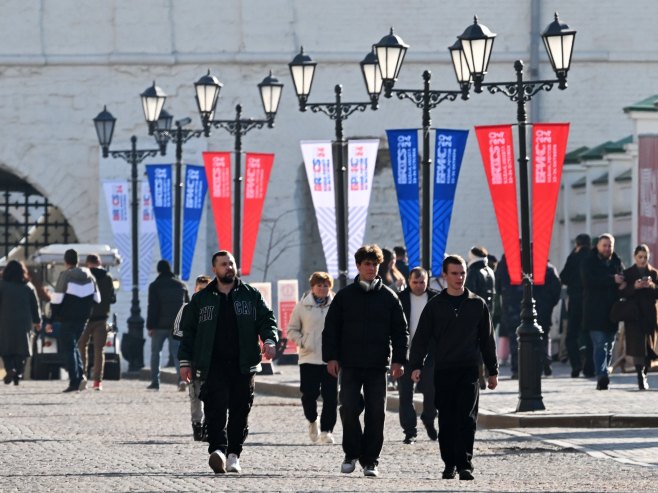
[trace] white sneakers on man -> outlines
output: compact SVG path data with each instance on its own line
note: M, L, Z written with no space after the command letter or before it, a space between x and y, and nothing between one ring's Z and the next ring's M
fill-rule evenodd
M320 434L319 439L319 443L326 444L333 444L336 442L335 441L331 432L327 432L323 431Z
M320 435L320 431L318 425L317 418L314 422L309 422L308 427L308 432L310 440L314 443L318 441Z
M224 453L219 450L216 450L210 454L209 460L209 464L213 471L217 474L222 473L226 473L226 457ZM234 455L233 453L229 455Z
M226 465L226 471L228 472L241 473L241 467L239 461L239 459L237 455L233 453L230 453L227 458Z

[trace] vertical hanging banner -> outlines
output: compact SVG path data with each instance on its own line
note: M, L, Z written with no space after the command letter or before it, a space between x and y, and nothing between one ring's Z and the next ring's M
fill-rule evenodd
M130 200L129 197L129 187L127 181L104 181L103 186L111 228L114 238L114 243L117 247L122 258L122 262L119 266L120 279L123 290L128 292L132 290L132 260L131 237L131 223L129 209Z
M651 251L658 252L658 135L639 135L638 140L638 222L637 226L638 244L644 243L648 245Z
M172 237L172 210L173 206L172 191L172 165L166 164L154 164L145 166L149 182L153 208L160 247L161 259L168 260L171 264L173 259L172 248L173 244Z
M244 192L244 208L242 232L242 256L241 275L249 275L251 269L262 211L275 154L246 153Z
M443 259L447 242L454 202L455 193L468 135L468 130L436 129L434 181L433 200L431 269L433 273L441 272Z
M416 129L400 129L398 130L387 130L389 149L401 220L404 240L407 251L410 266L420 266L420 214L418 179L418 135Z
M377 155L379 140L348 141L348 246L348 254L349 276L353 279L357 274L356 264L351 260L357 250L363 243L369 204L372 188Z
M336 219L333 172L332 146L330 141L301 141L300 144L314 207L328 272L333 278L338 278L337 242L336 233Z
M228 152L204 152L203 157L206 173L207 183L213 214L219 249L230 251L232 250L232 241L231 188L231 154Z
M522 280L516 188L512 129L512 125L497 125L495 126L476 126L475 129L498 224L503 247L507 261L511 284L516 285L521 284Z
M555 213L560 187L562 170L568 137L569 123L533 124L532 135L532 157L533 161L532 176L532 232L533 248L534 284L545 284L545 268L548 258Z
M207 183L204 168L200 166L187 164L185 172L184 203L184 215L182 233L183 244L182 247L182 280L189 280L197 238L199 226L201 219L207 188Z
M277 280L277 306L278 304L277 317L278 325L282 332L282 338L287 340L286 346L282 354L288 356L297 355L297 347L295 343L287 338L287 328L293 311L299 299L298 290L298 282L295 278L294 280Z
M139 248L139 290L145 290L151 279L151 272L153 261L153 256L157 239L157 233L150 191L149 183L142 181L141 186L140 216L138 248Z

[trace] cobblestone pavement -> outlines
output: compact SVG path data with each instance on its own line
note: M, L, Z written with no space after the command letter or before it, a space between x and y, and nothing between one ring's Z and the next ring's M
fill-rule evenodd
M574 441L592 447L631 449L639 444L656 446L656 430L535 430L551 442L540 441L526 434L488 430L478 431L475 454L476 480L470 483L441 480L437 445L422 436L414 446L404 446L396 413L387 413L385 442L380 464L381 478L364 478L360 469L348 476L338 472L342 456L340 445L316 445L309 443L299 399L258 395L250 418L251 430L242 457L243 475L214 475L208 466L205 445L192 441L186 393L177 392L175 386L164 385L160 392L146 391L144 381L107 381L104 391L61 394L65 382L25 381L18 387L1 385L0 395L0 491L95 491L330 491L334 493L352 491L423 491L516 492L539 491L596 492L657 491L658 469L610 460L581 453ZM342 433L339 422L335 432L338 444Z

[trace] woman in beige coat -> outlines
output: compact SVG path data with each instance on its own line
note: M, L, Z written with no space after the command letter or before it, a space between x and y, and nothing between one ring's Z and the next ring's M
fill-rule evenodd
M322 333L327 312L333 297L333 280L327 272L314 272L309 279L311 289L297 304L291 316L287 329L287 337L298 346L301 398L305 416L308 421L308 431L311 442L335 443L332 434L337 418L337 379L327 372L326 364L322 359ZM318 424L317 399L321 394L323 402L319 426Z

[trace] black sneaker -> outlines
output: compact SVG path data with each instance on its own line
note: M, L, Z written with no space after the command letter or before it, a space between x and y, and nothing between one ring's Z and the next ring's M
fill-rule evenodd
M377 468L377 465L373 464L369 465L364 466L363 470L365 478L366 477L377 477L379 476L379 472Z
M414 444L416 441L416 435L408 434L406 434L404 439L403 442L405 444Z
M79 388L78 385L71 385L64 390L63 389L63 393L78 392L79 392Z
M464 469L459 471L459 479L462 480L474 480L474 477L471 471L467 469Z
M455 478L457 473L456 468L457 467L451 466L445 468L442 474L442 479L453 479Z
M428 436L431 441L436 441L438 438L438 432L434 426L433 423L429 423L423 422L424 425Z
M157 383L152 382L147 388L149 390L159 390L159 384Z
M204 436L202 423L192 423L193 435L194 442L195 441L203 441Z
M599 390L608 390L609 383L609 379L608 375L602 375L602 376L598 378L597 383L596 389Z

